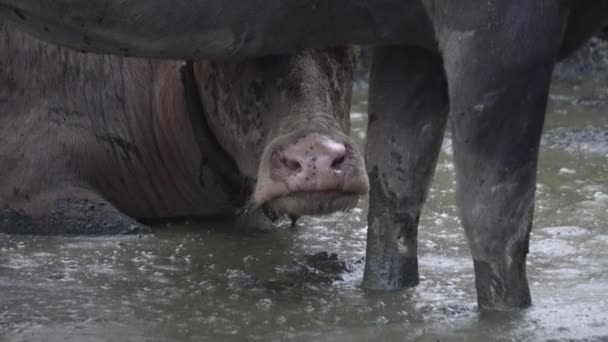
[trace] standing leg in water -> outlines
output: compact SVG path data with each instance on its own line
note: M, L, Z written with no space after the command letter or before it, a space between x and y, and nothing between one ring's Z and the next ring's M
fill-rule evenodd
M362 287L370 289L397 289L418 284L417 231L421 209L427 195L435 168L443 137L448 111L447 85L440 55L418 48L396 46L375 48L370 76L369 119L366 153L367 164L370 181L370 204L368 218L367 256Z
M546 108L551 74L558 51L567 13L558 1L529 1L523 0L506 2L493 1L491 6L476 6L476 1L459 1L438 15L458 10L471 12L470 23L463 23L451 17L435 18L442 25L438 30L449 88L454 156L457 179L457 204L473 257L478 304L481 309L504 309L526 307L532 303L526 275L526 259L533 214L539 144ZM504 14L515 12L529 14L516 18Z

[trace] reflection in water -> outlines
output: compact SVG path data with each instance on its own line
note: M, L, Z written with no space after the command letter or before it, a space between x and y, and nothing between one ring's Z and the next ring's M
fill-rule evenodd
M529 261L529 276L535 307L524 311L479 314L476 310L472 264L453 201L454 176L449 144L447 140L420 227L421 286L397 292L365 292L357 287L362 276L366 229L366 202L353 211L320 218L305 218L294 229L286 222L269 231L245 231L218 221L199 226L158 228L153 236L124 238L65 238L2 236L0 240L0 340L95 340L140 341L173 340L283 340L367 341L374 337L389 341L415 340L428 341L444 340L483 341L490 339L519 340L563 338L593 338L608 335L608 226L608 124L606 88L591 81L558 81L554 86L541 159L535 223ZM361 143L365 136L366 102L360 98L352 109L353 135ZM347 269L329 255L320 254L313 260L305 256L325 251L338 254Z

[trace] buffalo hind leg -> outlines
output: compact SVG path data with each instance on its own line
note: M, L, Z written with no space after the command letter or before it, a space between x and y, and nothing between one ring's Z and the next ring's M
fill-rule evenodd
M534 207L534 198L539 144L545 114L552 69L559 47L566 14L558 1L524 1L510 2L496 2L496 6L476 6L469 19L470 23L463 23L451 18L443 18L439 33L449 87L454 156L457 179L456 200L473 257L478 304L481 309L504 309L526 307L532 303L526 275L526 259ZM503 13L516 13L529 13L512 21ZM470 0L452 6L475 5Z
M370 204L368 218L367 256L362 287L370 289L397 289L418 284L417 231L421 209L429 188L435 168L443 137L448 111L447 86L441 60L438 54L416 48L395 46L375 48L370 76L369 119L366 153L367 166L370 179Z

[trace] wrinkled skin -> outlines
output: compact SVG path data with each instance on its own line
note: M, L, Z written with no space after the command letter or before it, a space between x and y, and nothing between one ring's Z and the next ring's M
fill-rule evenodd
M259 55L303 47L316 47L337 44L377 44L372 63L370 93L370 121L366 154L371 187L367 255L363 287L377 289L395 289L418 284L417 247L417 229L419 217L432 177L448 115L451 122L457 183L457 203L472 252L479 306L485 309L504 309L525 307L531 304L525 266L533 212L538 149L554 62L576 49L605 22L608 14L608 2L602 0L476 1L427 0L339 1L334 2L300 1L279 2L205 1L184 2L183 6L157 1L123 3L117 0L104 2L102 7L74 7L76 0L57 0L43 7L35 0L2 0L2 16L40 37L81 49L131 55L210 56L224 58ZM99 20L101 12L119 20ZM138 17L135 22L125 19Z
M101 234L134 233L149 230L134 219L156 220L183 217L201 218L236 214L244 209L254 212L260 207L274 216L320 214L352 208L368 190L368 181L361 155L348 136L352 77L356 60L356 50L347 48L308 49L294 54L227 63L160 61L84 54L42 43L5 25L0 28L0 213L0 232L50 234Z

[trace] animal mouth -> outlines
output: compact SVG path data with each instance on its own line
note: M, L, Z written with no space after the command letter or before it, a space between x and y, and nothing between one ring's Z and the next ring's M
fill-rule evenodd
M277 215L294 215L298 216L307 215L325 215L340 211L346 211L355 208L359 202L360 194L356 192L348 192L331 190L325 191L311 191L293 192L288 194L275 197L265 202L265 205L272 209Z

